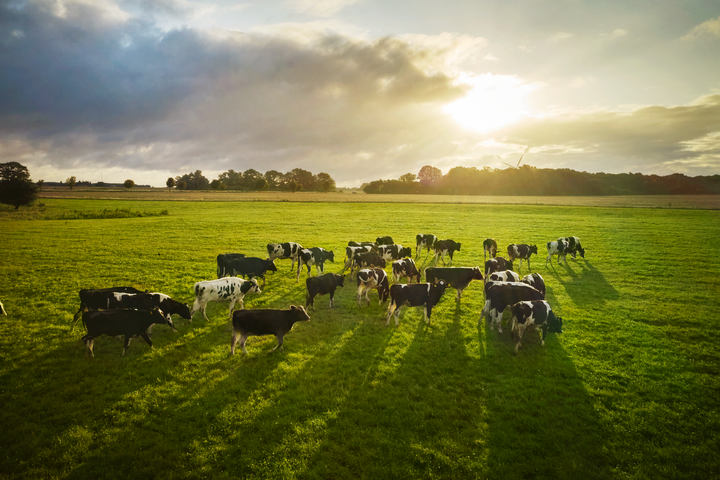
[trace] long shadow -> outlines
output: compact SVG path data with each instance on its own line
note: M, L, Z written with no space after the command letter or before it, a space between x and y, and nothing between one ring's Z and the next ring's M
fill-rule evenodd
M548 272L559 284L563 286L567 294L575 304L582 307L602 305L609 300L615 300L619 298L619 293L605 278L603 274L588 260L579 260L572 265L563 263L559 266L555 264L548 267Z

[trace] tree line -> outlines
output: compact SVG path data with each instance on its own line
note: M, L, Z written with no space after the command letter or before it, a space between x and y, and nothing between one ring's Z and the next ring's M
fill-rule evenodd
M201 170L178 176L168 178L166 185L169 189L174 188L182 190L205 190L209 189L220 190L230 189L235 190L258 191L268 190L309 191L320 191L324 192L335 191L337 182L328 174L323 172L316 174L300 168L296 168L286 173L273 170L262 173L254 169L249 169L243 172L237 172L231 169L219 175L217 179L210 181L203 175Z
M499 169L468 167L453 167L444 176L438 168L431 166L424 166L417 175L408 173L395 180L377 180L361 186L364 192L370 194L409 194L476 195L577 196L671 194L720 194L720 175L691 177L678 173L664 176L635 173L622 173L618 174L581 172L570 169L545 169L524 165L518 168Z

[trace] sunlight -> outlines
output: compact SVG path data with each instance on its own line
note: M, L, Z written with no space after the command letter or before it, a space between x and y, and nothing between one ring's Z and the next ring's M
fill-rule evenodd
M527 114L525 103L525 95L535 88L530 85L524 84L515 76L497 76L490 74L480 75L464 78L462 82L473 87L466 97L444 106L443 110L448 113L459 123L466 128L481 132L491 131L516 121Z

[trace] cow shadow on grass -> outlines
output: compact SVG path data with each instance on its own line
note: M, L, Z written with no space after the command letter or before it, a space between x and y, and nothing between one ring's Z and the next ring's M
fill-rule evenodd
M602 305L609 300L615 300L619 298L619 293L605 278L603 274L589 260L578 260L570 264L552 265L548 266L548 273L554 280L564 288L566 293L575 304L582 307Z

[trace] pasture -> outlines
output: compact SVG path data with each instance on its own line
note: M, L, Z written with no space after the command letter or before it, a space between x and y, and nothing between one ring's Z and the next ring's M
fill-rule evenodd
M337 478L711 478L720 476L720 337L718 333L720 304L720 211L698 210L459 204L228 202L45 199L48 220L14 220L9 212L0 223L0 298L9 314L0 320L0 475L4 478ZM192 323L174 317L178 333L158 324L153 331L154 350L138 338L122 358L122 341L104 336L95 341L95 358L88 358L79 324L71 335L70 322L79 305L78 289L125 285L162 292L192 305L192 284L216 277L216 254L235 251L266 258L265 244L288 241L335 250L336 262L326 264L326 272L340 272L346 244L390 234L397 243L414 247L416 233L431 233L463 243L454 266L482 265L482 239L495 237L503 257L508 243L538 244L540 255L532 257L532 269L546 278L548 302L565 321L563 335L550 334L541 348L538 331L527 330L518 356L507 331L502 335L477 322L484 302L481 282L472 282L458 305L450 288L426 325L420 308L403 308L399 327L384 327L387 304L379 305L374 291L371 306L357 307L354 278L336 292L334 310L328 310L328 296L317 297L310 321L298 324L285 339L285 352L266 353L275 345L275 337L250 337L247 356L231 355L227 304L209 304L207 322L197 313ZM245 308L280 308L305 304L305 271L297 284L288 259L275 261L279 272L269 273L262 294L245 296ZM568 235L581 237L587 258L545 268L544 242ZM149 212L144 216L93 219L93 212L119 210ZM417 260L419 269L433 264L424 253Z

